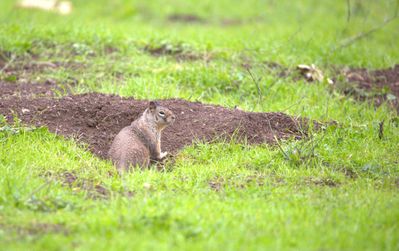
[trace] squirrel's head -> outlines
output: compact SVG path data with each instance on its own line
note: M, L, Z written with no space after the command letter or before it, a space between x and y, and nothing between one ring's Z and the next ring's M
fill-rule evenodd
M163 129L167 126L171 124L175 121L175 116L172 111L162 106L158 105L158 103L153 101L152 100L149 104L148 109L149 115L150 113L159 129Z

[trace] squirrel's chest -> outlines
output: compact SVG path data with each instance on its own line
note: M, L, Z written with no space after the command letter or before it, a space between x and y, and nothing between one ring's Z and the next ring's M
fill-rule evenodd
M156 134L155 135L157 140L160 140L161 138L161 133L160 132L156 132Z

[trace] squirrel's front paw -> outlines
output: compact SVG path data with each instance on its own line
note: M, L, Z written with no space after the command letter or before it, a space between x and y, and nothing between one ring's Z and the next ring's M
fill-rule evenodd
M168 152L161 152L159 157L161 158L159 159L164 159L168 154Z

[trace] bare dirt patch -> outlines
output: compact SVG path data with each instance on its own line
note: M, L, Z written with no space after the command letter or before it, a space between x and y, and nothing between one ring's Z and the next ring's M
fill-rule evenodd
M399 65L394 66L386 69L371 70L363 68L355 69L357 68L335 69L332 77L334 80L333 88L346 95L354 97L356 100L363 101L371 100L376 106L378 106L387 101L388 105L395 109L399 112ZM298 69L292 69L274 62L270 62L266 61L260 64L256 64L244 61L241 66L247 69L255 67L262 67L270 73L282 78L289 78L295 81L304 80L308 82L313 82L298 73Z
M66 69L75 71L83 69L86 66L80 62L70 60L66 61L42 61L38 60L39 56L37 55L27 53L20 55L13 54L9 52L0 51L0 85L1 81L17 83L21 85L15 89L22 90L26 90L30 89L29 85L33 82L37 82L44 83L48 85L53 85L49 88L48 87L43 88L39 86L33 87L39 89L31 93L40 95L46 93L40 93L40 89L47 90L57 86L57 92L68 92L69 94L70 89L66 84L76 85L78 81L70 76L63 84L56 84L51 78L38 76L42 74L51 74L57 71ZM12 87L6 87L2 84L1 88L8 88L10 91ZM67 90L63 89L67 86Z
M111 142L115 135L124 127L140 116L147 106L148 101L138 100L131 98L122 98L118 96L93 93L66 96L61 98L42 97L32 98L24 96L13 98L4 97L3 91L8 88L0 88L0 114L4 114L9 122L13 121L13 116L17 115L20 120L24 123L48 127L50 131L67 137L71 137L88 144L91 151L98 156L105 158ZM238 140L246 139L249 144L274 143L275 139L300 138L304 136L307 120L295 118L282 113L259 113L247 112L237 109L229 109L219 106L205 104L177 99L160 100L160 104L170 108L177 116L176 122L171 126L165 129L162 141L164 150L175 153L180 149L198 140L209 142L218 139L228 139L234 137ZM12 84L3 83L3 87Z
M355 84L351 86L347 86L344 90L345 93L351 95L360 100L372 99L377 106L378 106L387 101L391 106L396 107L397 111L399 111L399 65L392 66L394 67L383 69L378 70L358 69L349 69L343 70L343 73L349 83Z

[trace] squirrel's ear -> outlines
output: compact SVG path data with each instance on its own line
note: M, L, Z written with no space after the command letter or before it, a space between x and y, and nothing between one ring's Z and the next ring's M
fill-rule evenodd
M149 104L149 108L152 112L153 111L156 109L157 103L153 101L152 100Z

